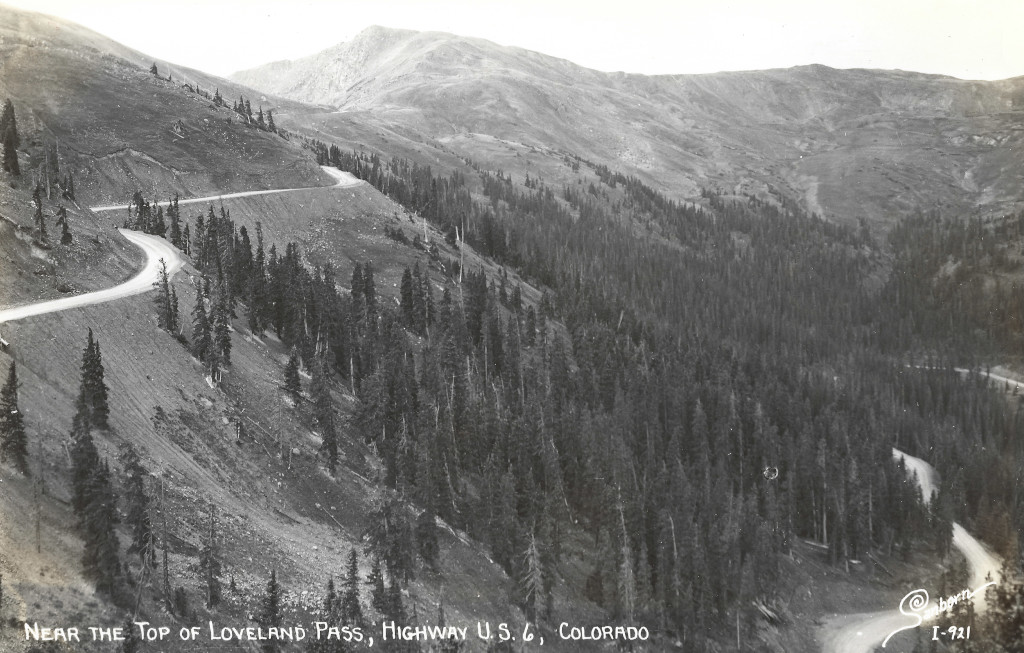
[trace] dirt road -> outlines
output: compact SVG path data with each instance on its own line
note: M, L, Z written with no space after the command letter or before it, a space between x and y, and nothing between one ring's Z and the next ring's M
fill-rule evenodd
M0 310L0 324L32 316L61 311L78 307L106 302L147 292L153 289L153 283L157 280L161 258L166 262L168 274L172 276L182 265L181 253L167 241L160 237L129 230L119 229L125 238L142 249L146 256L146 263L142 270L129 281L107 289L69 297Z
M301 188L279 189L240 192L206 197L183 199L179 199L179 205L184 205L196 203L203 203L228 199L262 195L292 192L314 189L318 187L303 187ZM329 166L321 166L322 170L338 181L335 185L327 188L350 187L359 185L363 182L351 174ZM90 207L93 212L103 212L128 209L129 205L114 205ZM160 206L166 206L169 202L163 201L156 204Z
M824 653L872 653L892 634L903 629L915 626L918 616L912 616L921 611L905 607L911 617L895 608L887 611L841 616L832 620L823 627L824 632L822 636ZM986 574L998 579L1000 560L990 553L959 524L953 523L953 546L966 557L970 574L970 587L956 588L949 594L955 594L964 589L976 590L986 584ZM915 474L922 491L923 500L927 505L937 487L938 475L934 468L924 461L893 448L894 459L903 459L909 473ZM981 612L985 609L984 591L973 598L976 611ZM926 608L934 607L940 596L931 596ZM929 620L925 619L919 627L923 627ZM888 649L896 651L891 644Z

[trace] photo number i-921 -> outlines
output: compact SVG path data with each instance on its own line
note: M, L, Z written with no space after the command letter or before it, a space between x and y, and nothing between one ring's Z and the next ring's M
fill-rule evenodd
M970 639L971 633L971 626L963 627L952 626L940 630L940 626L933 626L933 633L932 640L940 641L944 638L951 640L949 641Z

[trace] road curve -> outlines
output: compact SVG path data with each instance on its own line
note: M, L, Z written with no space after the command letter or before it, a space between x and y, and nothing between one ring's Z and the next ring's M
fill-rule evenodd
M146 256L146 262L142 270L129 280L116 286L102 290L64 298L0 310L0 324L32 316L61 311L78 307L106 302L147 292L153 289L153 284L158 278L161 258L166 262L168 274L172 275L183 265L179 251L167 241L160 237L129 230L119 229L120 233L127 239L142 249Z
M179 251L163 238L125 229L118 229L124 236L143 250L147 258L144 268L134 277L125 283L103 290L70 297L0 310L0 324L32 316L60 311L82 306L101 303L146 292L152 289L152 285L157 279L161 258L168 264L168 274L172 276L183 265ZM310 190L318 187L297 188L253 191L179 200L179 205L259 195ZM324 171L338 181L335 185L322 188L350 187L365 183L351 174L329 166L320 166ZM95 212L126 210L129 205L90 207Z
M895 632L914 625L917 618L903 614L897 608L886 611L842 616L834 619L824 627L823 653L871 653ZM976 590L987 583L986 576L997 579L1001 564L998 558L987 551L981 543L967 532L960 524L954 522L952 544L966 557L970 573L969 588L951 588L950 594L955 594L965 589ZM937 489L938 475L935 469L924 461L893 448L893 456L898 460L902 458L909 473L914 473L921 488L924 502L929 503L933 492ZM985 608L984 591L973 598L976 612L981 613ZM929 594L930 601L927 607L934 607L940 597ZM890 645L889 650L897 651Z
M311 190L318 188L329 188L350 187L365 183L349 173L330 166L320 166L324 171L337 181L336 185L324 187L307 187L283 189L276 189L240 192L196 198L179 199L179 205L198 203L203 203L221 200L253 196ZM104 212L118 210L128 210L129 204L115 205L90 207L93 212ZM169 201L156 202L156 206L166 206Z

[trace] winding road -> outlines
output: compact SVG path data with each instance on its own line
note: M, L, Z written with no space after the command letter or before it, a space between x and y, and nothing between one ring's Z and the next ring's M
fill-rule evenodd
M142 249L146 256L146 262L142 270L129 280L116 286L102 290L68 297L0 310L0 324L37 315L56 312L78 307L106 302L150 291L158 277L161 258L166 262L169 276L173 275L181 266L183 262L179 251L163 238L125 229L118 229L124 237Z
M326 187L299 187L297 188L248 191L206 197L183 199L179 199L178 205L182 205L253 196L284 193L324 188ZM365 183L349 173L326 165L320 168L338 182L327 188L351 187ZM102 212L118 210L127 210L130 205L114 205L90 207L93 212ZM158 206L166 206L170 202L165 201L154 204Z
M141 271L125 283L106 289L74 296L0 310L0 324L33 316L61 311L78 307L102 303L147 292L153 289L153 283L157 281L161 258L166 262L168 275L173 276L183 263L180 252L163 238L131 230L119 229L120 233L128 240L142 249L146 256L146 263ZM340 188L356 186L365 183L349 173L327 166L320 167L338 182L334 186L252 191L179 200L179 204L196 203L251 196L326 188ZM90 207L92 211L99 212L128 209L128 205Z
M823 653L872 653L895 631L914 626L917 617L904 614L895 608L887 611L849 615L834 619L823 628ZM969 588L951 588L949 594L955 594L964 589L976 590L986 584L986 576L990 573L992 578L998 578L1001 563L997 557L988 552L982 544L965 530L959 523L953 523L953 545L966 557L970 572ZM894 448L893 455L897 460L902 458L909 473L914 473L921 488L923 501L927 504L937 487L938 475L935 469L925 461L902 452ZM986 608L983 592L974 598L975 610L979 613ZM934 607L940 597L933 595L926 608ZM889 645L884 650L899 651L896 647ZM928 619L918 627L923 628Z

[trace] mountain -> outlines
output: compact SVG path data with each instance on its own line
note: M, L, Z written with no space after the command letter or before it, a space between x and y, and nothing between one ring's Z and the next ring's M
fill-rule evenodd
M370 27L349 41L300 60L277 62L231 75L237 82L297 100L332 107L307 115L304 122L324 134L344 134L349 116L418 141L475 160L496 161L507 148L521 160L503 168L521 174L530 165L545 165L540 159L576 155L640 177L676 198L693 198L702 186L766 196L780 192L800 202L807 210L839 220L889 224L894 216L921 208L957 212L1001 213L1014 207L1024 167L1020 165L1024 130L1024 77L989 83L902 71L838 70L818 65L779 70L660 76L599 72L535 52L449 34Z
M333 83L352 90L350 105L310 104L156 60L64 21L0 8L0 87L17 115L20 146L5 139L22 172L0 171L0 302L2 326L0 452L0 625L0 651L39 652L20 625L115 627L126 615L170 629L161 651L252 647L253 642L211 642L204 621L233 639L272 621L276 603L285 629L304 624L306 643L284 642L281 652L337 649L312 640L315 620L359 622L384 650L417 650L391 626L449 624L468 633L463 651L537 646L557 651L590 651L597 637L641 628L651 635L637 650L820 652L822 642L864 650L854 615L896 608L907 586L960 587L951 552L955 520L1009 560L1019 552L1022 515L1012 502L1023 461L1009 447L1020 424L1005 397L935 361L965 366L1020 350L1021 219L937 220L930 214L897 223L888 248L873 233L809 216L796 203L828 207L828 217L886 219L924 197L993 210L1015 199L1015 81L990 86L911 74L810 68L687 78L610 75L487 42L379 29L371 32ZM160 241L162 206L125 208L137 191L145 202L181 194L180 217L191 237ZM892 446L935 464L940 490L928 509ZM147 512L156 537L156 566L133 553ZM975 636L1017 641L980 615ZM951 172L970 171L975 189L942 185ZM146 229L144 254L115 227ZM275 112L277 132L238 105ZM23 422L27 463L8 437ZM280 601L263 600L272 577L281 585ZM838 213L838 188L860 203ZM343 578L332 612L325 587ZM89 438L97 451L91 470L82 467ZM165 281L157 256L181 270ZM203 644L184 639L198 623Z

